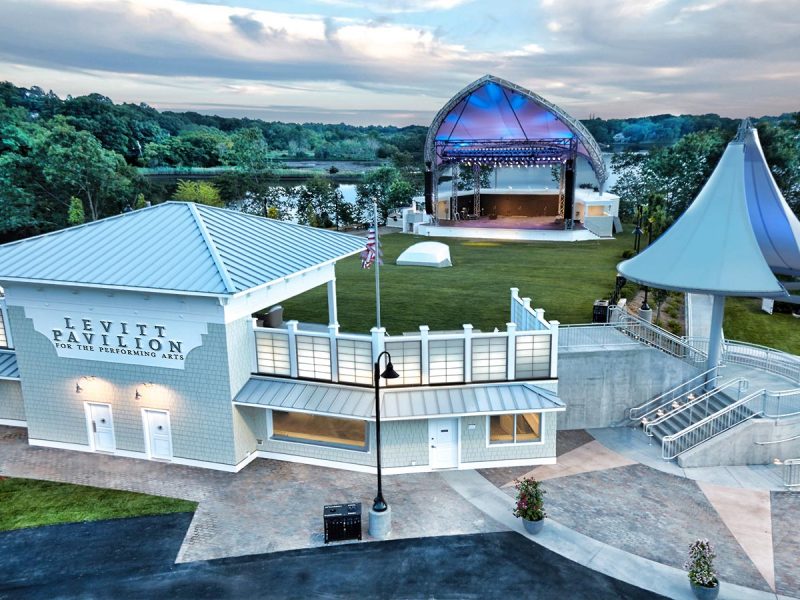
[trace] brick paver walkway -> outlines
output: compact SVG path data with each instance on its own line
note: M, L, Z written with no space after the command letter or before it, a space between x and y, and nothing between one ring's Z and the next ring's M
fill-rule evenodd
M367 519L376 488L376 476L300 464L258 459L236 474L178 465L88 453L28 446L25 429L0 426L0 475L66 482L194 500L200 502L177 559L182 562L313 547L323 545L322 508L324 504L361 501L363 506L364 535L367 540ZM394 511L392 539L505 531L504 527L469 505L434 472L399 476L384 476L384 495Z

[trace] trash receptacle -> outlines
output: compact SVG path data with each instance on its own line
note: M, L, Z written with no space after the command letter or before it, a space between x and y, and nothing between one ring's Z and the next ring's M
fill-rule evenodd
M607 300L597 300L594 303L593 308L592 323L608 323L609 303Z
M332 541L339 541L355 539L362 540L361 503L346 503L348 504L325 505L323 510L324 526L324 543L328 543Z

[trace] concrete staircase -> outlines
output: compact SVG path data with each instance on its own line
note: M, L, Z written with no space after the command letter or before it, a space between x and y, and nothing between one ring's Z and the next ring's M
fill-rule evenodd
M725 409L737 400L736 395L726 391L713 391L703 398L671 411L656 423L648 428L648 433L660 441L667 435L673 435L684 430L705 418Z

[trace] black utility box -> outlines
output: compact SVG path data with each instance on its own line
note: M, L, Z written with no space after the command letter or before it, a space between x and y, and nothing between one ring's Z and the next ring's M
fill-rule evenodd
M593 307L593 312L592 323L608 323L609 307L609 302L606 300L595 300Z
M324 541L326 544L332 541L339 541L355 539L362 540L361 511L361 503L350 503L348 504L325 505L323 514L324 522Z

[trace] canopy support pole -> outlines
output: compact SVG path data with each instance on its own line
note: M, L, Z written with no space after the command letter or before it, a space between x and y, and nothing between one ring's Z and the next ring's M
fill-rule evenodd
M709 337L708 354L708 358L706 368L707 371L717 368L721 358L721 354L723 338L723 321L725 301L725 296L719 295L714 295ZM713 385L713 383L716 373L713 374L709 373L709 385Z

